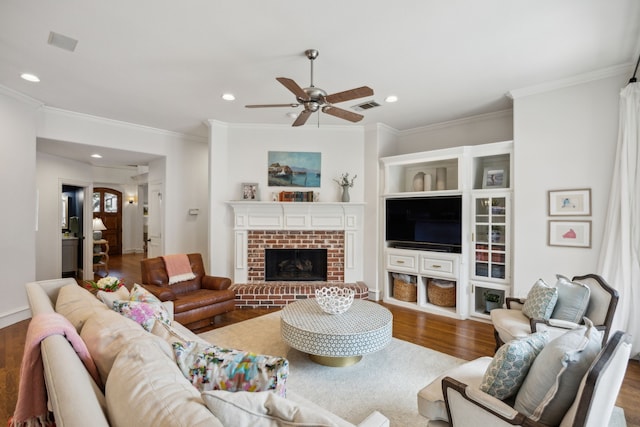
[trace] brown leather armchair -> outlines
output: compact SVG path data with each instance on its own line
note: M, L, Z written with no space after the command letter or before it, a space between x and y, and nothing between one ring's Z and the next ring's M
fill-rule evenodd
M229 289L232 283L229 278L206 275L201 254L197 253L188 254L192 272L196 275L195 279L184 281L170 285L163 258L161 257L143 259L141 263L142 279L142 285L162 301L173 301L174 309L174 319L191 330L197 330L213 324L215 316L235 309L235 292Z

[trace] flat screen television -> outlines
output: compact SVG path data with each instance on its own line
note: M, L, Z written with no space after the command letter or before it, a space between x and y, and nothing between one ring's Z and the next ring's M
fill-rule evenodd
M453 196L443 196L412 198L392 198L386 199L386 240L393 247L402 247L425 250L461 253L462 231L462 196L457 195Z

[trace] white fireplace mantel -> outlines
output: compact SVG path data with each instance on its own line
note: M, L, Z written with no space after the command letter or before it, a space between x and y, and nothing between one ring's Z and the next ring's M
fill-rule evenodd
M246 283L248 275L247 254L248 243L247 238L249 230L344 230L345 234L344 250L345 254L344 267L344 274L345 282L351 283L363 280L363 223L364 203L280 202L230 201L226 203L233 209L234 215L235 252L234 257L234 283Z

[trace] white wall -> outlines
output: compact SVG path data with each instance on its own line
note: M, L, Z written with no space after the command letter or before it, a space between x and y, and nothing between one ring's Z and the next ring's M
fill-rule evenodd
M296 128L288 126L253 125L229 125L213 121L210 124L210 136L211 180L212 186L211 205L212 255L211 264L215 273L233 277L233 221L231 209L224 201L240 200L240 189L243 182L258 182L260 199L264 201L270 200L271 192L312 190L320 192L320 202L339 202L341 197L340 187L332 180L347 171L351 176L358 175L350 192L352 202L363 202L365 193L364 142L364 128L356 126L323 126L319 128L311 126ZM321 187L317 188L268 187L268 151L321 152Z
M396 155L462 146L483 144L509 140L513 140L513 113L511 109L499 112L475 116L399 132L395 152L387 155Z
M164 183L165 224L171 224L164 231L163 240L165 253L200 252L207 258L207 213L193 217L187 214L189 208L198 207L206 211L207 201L207 144L205 139L180 134L163 130L50 108L44 108L39 118L37 133L38 137L110 148L149 153L165 157L162 163L153 162L152 165L162 164L164 168L162 176L150 166L148 179L161 179Z
M42 280L53 279L61 277L61 238L60 215L59 211L61 186L62 183L73 184L80 186L91 186L91 167L87 164L38 152L36 156L36 177L39 194L39 218L38 231L36 235L36 280Z
M35 279L35 254L36 204L37 191L36 184L36 163L35 159L36 145L35 122L40 104L15 92L0 87L0 182L0 197L5 203L5 208L0 210L0 221L3 225L2 238L0 238L0 273L2 277L2 298L0 298L0 328L29 317L24 284Z
M364 249L364 269L363 280L370 290L369 298L377 300L382 299L383 282L381 278L381 265L384 265L383 255L379 249L381 244L383 225L381 220L382 216L383 203L380 197L382 186L381 169L379 165L379 158L391 155L396 151L398 131L380 124L369 126L365 129L364 157L365 161L365 198L366 204L364 208L364 227L363 231L364 239L363 245Z
M562 87L550 86L549 90L535 91L523 90L514 92L514 211L514 295L524 296L536 279L541 278L554 282L556 272L569 276L595 272L601 244L617 137L619 91L626 85L629 73L618 74L594 80L580 78L581 83ZM592 220L592 245L590 249L581 248L551 247L547 245L547 190L591 188L592 216L574 219Z

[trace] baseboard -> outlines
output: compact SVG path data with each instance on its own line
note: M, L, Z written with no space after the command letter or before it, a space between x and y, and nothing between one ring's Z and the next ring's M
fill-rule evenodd
M22 308L20 308L13 311L7 312L0 314L0 329L14 324L27 319L31 318L32 314L30 309L27 305Z
M381 290L377 289L369 289L368 294L368 299L372 301L381 301L382 299ZM360 283L362 282L357 282Z

